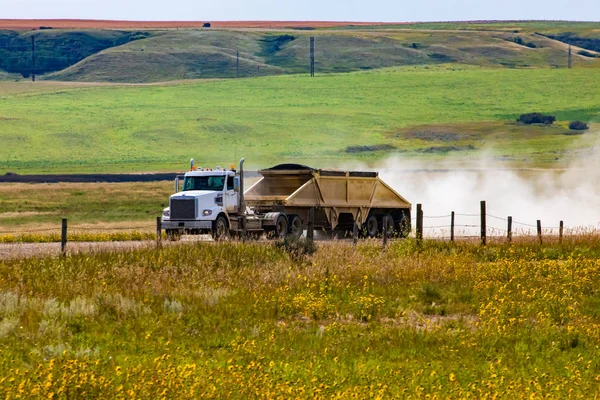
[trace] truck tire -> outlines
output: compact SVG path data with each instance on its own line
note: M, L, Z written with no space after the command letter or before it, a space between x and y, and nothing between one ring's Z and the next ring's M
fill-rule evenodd
M288 221L285 215L281 214L277 218L275 222L274 236L278 239L283 239L288 233Z
M299 238L302 236L303 232L303 228L301 218L297 215L290 215L289 217L288 215L289 224L289 228L288 232L289 236L293 237L294 238Z
M367 220L365 224L366 233L367 237L371 238L375 238L377 236L378 232L378 222L376 217L372 215L367 218Z
M170 241L179 241L181 237L181 232L177 229L168 229L164 232L166 232L167 238Z
M212 234L214 241L218 241L227 239L229 235L229 228L227 219L223 215L219 215L213 224Z
M382 233L383 235L383 231L385 224L385 220L387 220L387 228L388 238L390 238L393 236L395 227L394 224L394 220L392 216L393 215L387 214L383 216L381 227Z
M409 236L411 228L410 225L410 220L406 213L403 212L397 226L398 234L400 238L405 238Z

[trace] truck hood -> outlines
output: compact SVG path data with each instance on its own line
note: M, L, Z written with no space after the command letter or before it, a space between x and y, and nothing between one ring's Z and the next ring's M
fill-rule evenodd
M171 196L171 198L183 198L187 197L194 198L210 197L215 198L218 194L222 194L222 192L216 191L186 191L184 192L179 192Z

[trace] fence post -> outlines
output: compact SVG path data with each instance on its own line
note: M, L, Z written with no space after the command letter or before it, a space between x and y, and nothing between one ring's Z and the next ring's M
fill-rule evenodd
M481 242L484 247L487 243L487 234L486 213L486 201L481 201L480 205L481 213Z
M541 246L542 242L542 233L541 220L537 220L537 233L540 244Z
M156 217L156 238L157 248L160 248L162 239L161 228L161 217L159 216L160 217Z
M422 240L423 236L423 217L422 204L417 204L417 218L416 235L417 241L418 241Z
M314 208L310 208L308 211L307 232L307 239L313 241L314 237Z
M353 226L353 245L356 246L358 241L358 222L356 221L354 221Z
M63 217L62 221L61 232L61 253L64 257L65 254L66 256L67 233L67 219Z
M242 229L242 242L244 242L244 244L248 237L247 228L247 217L248 216L244 215L241 217Z
M512 242L512 216L508 216L507 236L507 240L509 243Z
M387 244L388 236L388 218L383 218L383 248L384 252Z
M455 240L454 230L455 228L455 213L453 210L451 213L451 223L450 230L451 228L450 234L450 238L451 242L454 242Z
M559 244L562 244L563 239L563 235L564 225L563 221L561 220L559 224Z

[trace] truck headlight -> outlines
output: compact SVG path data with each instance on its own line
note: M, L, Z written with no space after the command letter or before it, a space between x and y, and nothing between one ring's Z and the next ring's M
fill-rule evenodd
M163 210L163 216L166 217L170 217L170 209L167 209Z
M212 214L212 210L210 210L206 209L208 210L203 210L203 216L210 216Z
M216 196L214 200L216 205L222 206L223 204L223 196L221 195L217 195L219 196Z

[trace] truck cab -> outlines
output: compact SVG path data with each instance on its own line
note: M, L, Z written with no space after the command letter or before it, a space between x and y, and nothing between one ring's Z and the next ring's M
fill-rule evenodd
M226 170L219 167L212 169L195 168L192 159L190 171L183 176L183 183L180 189L180 178L176 179L176 193L170 196L169 207L163 210L162 227L170 238L176 237L185 232L194 234L209 233L207 232L226 234L229 229L230 215L238 214L240 208L239 181L239 176L233 168Z

